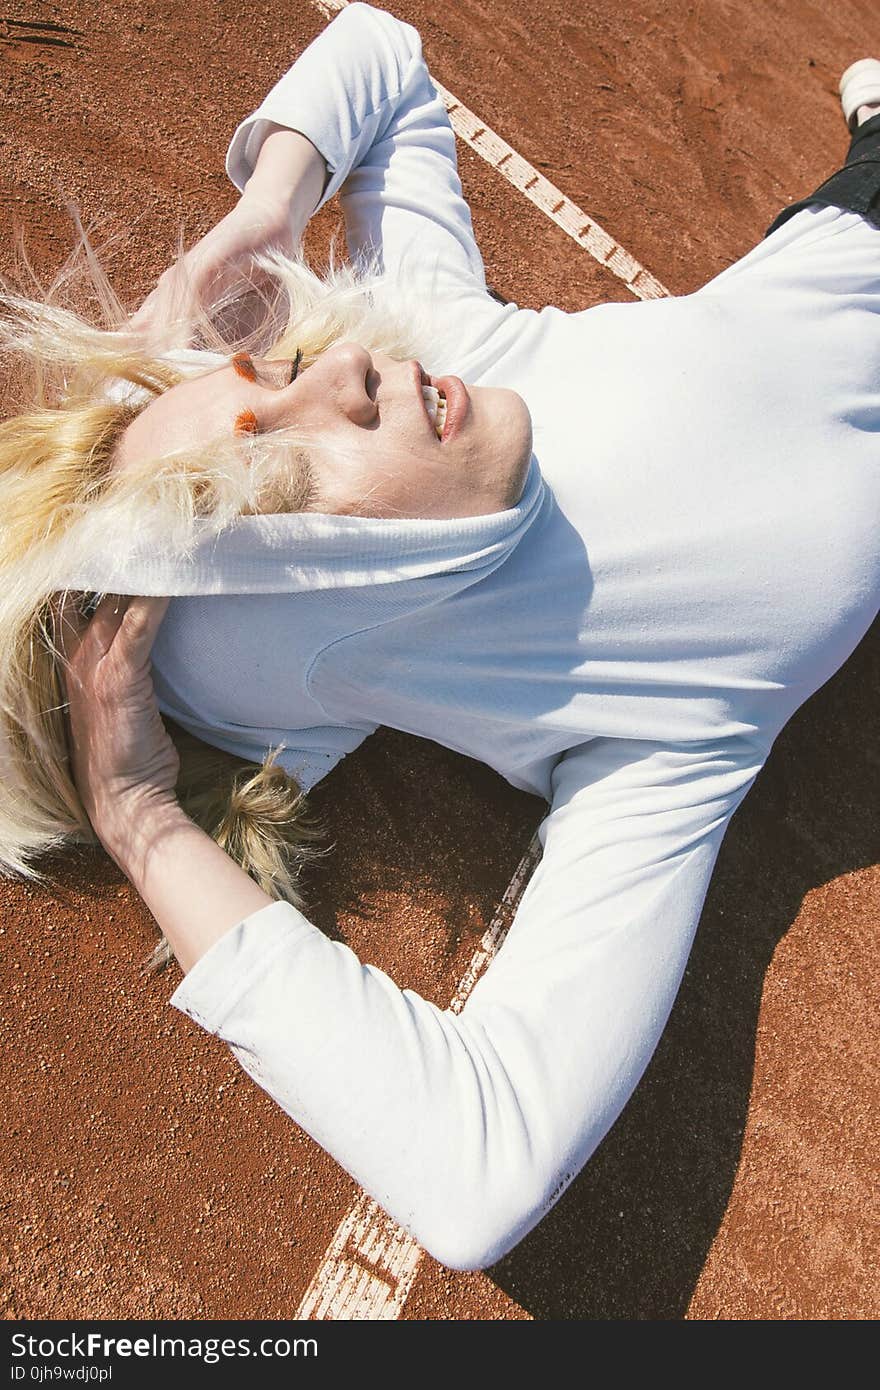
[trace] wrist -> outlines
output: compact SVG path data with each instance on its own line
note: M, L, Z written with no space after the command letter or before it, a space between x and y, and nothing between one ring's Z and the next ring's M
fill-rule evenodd
M274 901L231 856L189 818L175 802L162 804L130 806L127 818L130 827L122 849L117 840L118 863L157 922L185 973L223 935L243 920Z
M95 816L93 823L94 829L106 851L129 880L138 888L143 884L150 858L160 843L170 835L183 828L193 828L194 824L174 798L139 795L118 799L112 807Z

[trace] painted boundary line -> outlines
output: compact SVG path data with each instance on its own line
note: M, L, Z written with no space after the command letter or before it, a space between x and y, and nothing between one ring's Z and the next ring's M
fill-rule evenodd
M361 1192L341 1221L296 1313L298 1319L323 1320L398 1320L425 1252L367 1193ZM667 297L670 292L600 226L434 79L455 134L599 263L624 282L634 297L645 300ZM477 980L498 951L506 935L518 903L540 857L540 843L536 833L519 864L497 910L451 1000L449 1011L460 1013ZM348 0L311 0L328 21L348 4Z
M599 263L624 282L629 290L639 299L667 298L669 291L602 228L494 132L438 82L433 79L438 92L444 102L455 133Z
M633 295L641 300L669 297L669 290L645 268L594 220L568 198L450 92L436 80L432 80L445 105L454 131L462 140L600 264L625 283ZM311 0L316 7L328 20L346 6L349 0Z
M342 1220L295 1314L298 1319L325 1320L393 1320L398 1319L413 1283L424 1252L410 1234L394 1222L376 1201L362 1191ZM536 833L516 870L493 917L454 994L449 1009L459 1014L478 979L502 944L524 890L542 853Z

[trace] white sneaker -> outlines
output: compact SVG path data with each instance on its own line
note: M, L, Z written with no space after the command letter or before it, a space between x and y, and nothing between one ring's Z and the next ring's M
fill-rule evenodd
M856 113L862 105L880 105L880 61L873 58L865 58L857 61L847 68L840 79L839 88L844 116L851 131L856 130Z

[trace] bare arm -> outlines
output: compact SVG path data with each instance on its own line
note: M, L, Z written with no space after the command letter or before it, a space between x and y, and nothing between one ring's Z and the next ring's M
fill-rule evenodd
M322 197L329 175L323 156L306 136L297 131L272 123L261 148L254 171L241 197L260 205L280 204L288 220L291 244L300 242L311 215Z
M495 325L499 306L486 292L484 268L458 174L454 135L443 104L425 64L417 29L366 3L348 4L296 60L253 113L240 124L227 151L227 171L242 195L239 205L164 275L131 323L140 331L175 318L182 294L185 309L192 279L192 296L206 300L248 266L249 257L275 243L289 252L298 245L315 207L339 192L352 259L379 257L385 270L424 281L432 294L446 281L459 293L472 293L487 331Z
M147 906L168 941L183 971L187 973L207 949L247 916L274 901L232 859L177 806L162 811L152 810L134 826L130 817L114 818L113 823L104 822L96 832Z

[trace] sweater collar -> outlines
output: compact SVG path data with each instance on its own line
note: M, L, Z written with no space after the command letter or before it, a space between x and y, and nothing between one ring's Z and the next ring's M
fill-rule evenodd
M312 513L278 514L242 517L218 535L199 539L185 554L160 551L119 537L110 544L96 538L88 559L77 563L66 587L89 592L170 596L275 593L357 588L466 572L470 583L502 564L540 512L546 487L536 458L533 454L520 500L509 509L483 516L446 519L388 519Z

